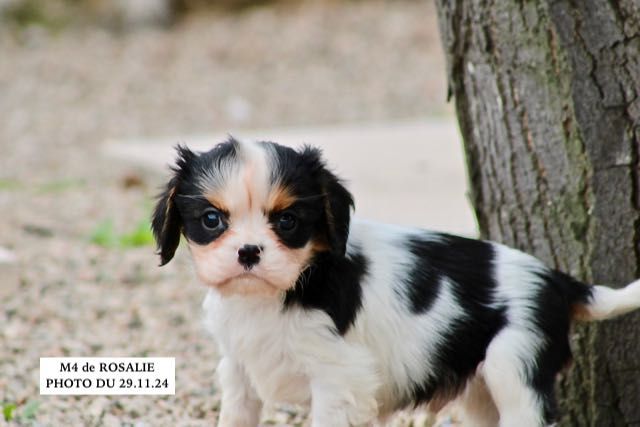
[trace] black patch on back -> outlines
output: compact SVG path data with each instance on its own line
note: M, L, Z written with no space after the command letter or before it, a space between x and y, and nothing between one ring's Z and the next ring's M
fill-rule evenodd
M494 270L495 249L492 243L444 234L428 235L423 239L418 237L410 238L407 242L409 250L415 257L415 264L405 285L411 311L416 314L424 313L430 309L437 298L444 278L449 281L455 298L466 314L465 318L457 319L445 334L444 341L436 348L428 350L434 357L434 370L430 379L423 383L414 383L414 400L416 404L428 401L435 397L449 398L455 395L463 388L468 378L475 373L477 366L485 357L487 346L493 338L506 323L505 308L492 306L495 287Z
M533 389L537 391L542 399L544 408L545 423L552 423L557 415L557 407L554 392L555 381L558 373L570 363L572 356L569 340L572 310L573 306L578 303L587 303L592 295L592 290L590 286L580 282L566 274L556 270L548 270L538 274L544 283L534 300L534 318L535 324L547 341L535 357L534 368L527 379Z
M362 305L362 292L361 283L363 278L367 273L367 259L359 250L354 253L343 256L338 256L325 252L316 255L312 263L300 276L294 288L286 292L284 303L284 309L297 305L305 308L322 310L332 318L337 334L344 335L355 320L358 312Z

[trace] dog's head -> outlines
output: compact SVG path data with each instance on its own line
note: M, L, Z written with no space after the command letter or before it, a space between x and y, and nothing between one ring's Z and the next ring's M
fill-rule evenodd
M173 176L159 199L153 215L152 226L163 265L172 260L182 233L187 240L199 277L205 284L217 288L224 294L276 293L293 288L300 275L319 252L330 252L338 256L345 255L353 199L337 177L326 168L318 149L306 147L298 151L273 143L244 143L231 139L204 153L195 153L184 147L178 147L178 157Z

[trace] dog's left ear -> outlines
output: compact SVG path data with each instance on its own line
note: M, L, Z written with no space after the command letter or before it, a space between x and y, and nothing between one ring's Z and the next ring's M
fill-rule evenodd
M178 146L176 149L178 153L178 158L175 167L172 167L174 175L167 185L165 190L159 195L152 218L151 226L157 245L158 250L161 260L160 266L167 264L173 257L179 244L182 227L182 221L178 210L175 204L175 199L181 179L183 179L187 169L187 165L195 155L195 154L186 147Z
M324 207L327 230L327 234L331 251L336 254L341 255L345 254L350 225L351 211L354 207L354 202L351 194L334 174L325 169L323 179Z
M327 169L322 158L320 150L314 148L306 147L303 156L307 156L314 165L313 169L317 172L323 197L324 218L327 242L332 253L339 255L345 255L350 224L351 211L354 207L354 202L352 194L347 190L341 181L337 176Z

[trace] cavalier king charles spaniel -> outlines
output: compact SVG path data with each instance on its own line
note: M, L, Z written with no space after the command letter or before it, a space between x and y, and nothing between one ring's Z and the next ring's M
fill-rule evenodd
M162 266L171 260L183 234L191 254L198 278L209 288L204 304L207 329L211 331L222 355L216 372L223 391L219 427L257 427L263 403L283 402L309 406L312 427L343 427L372 424L402 408L424 405L435 412L452 400L461 408L462 426L538 427L554 422L554 379L570 360L569 330L573 321L607 319L640 308L640 280L620 289L584 284L526 254L493 242L465 238L437 232L351 219L354 199L339 178L327 168L318 149L307 147L296 150L270 142L241 142L231 139L199 154L179 145L173 175L157 203L152 222Z

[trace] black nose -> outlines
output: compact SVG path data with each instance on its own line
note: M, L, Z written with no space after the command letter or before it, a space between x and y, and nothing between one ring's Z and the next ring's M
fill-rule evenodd
M246 244L238 250L238 262L246 268L249 269L260 261L260 254L261 250L259 246Z

